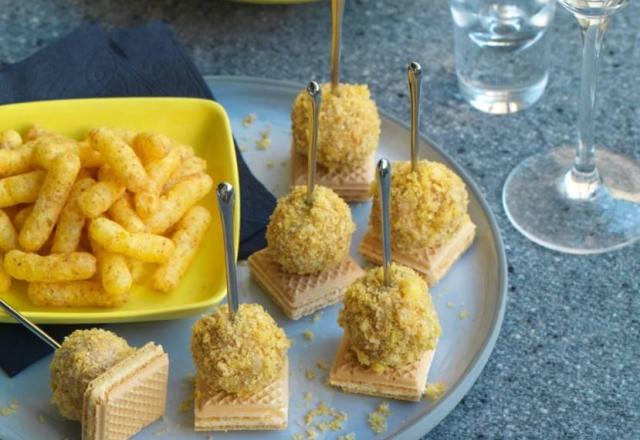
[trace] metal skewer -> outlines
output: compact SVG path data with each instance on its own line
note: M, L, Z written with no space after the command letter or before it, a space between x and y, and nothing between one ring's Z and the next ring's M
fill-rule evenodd
M24 326L29 330L56 351L61 345L56 341L37 325L33 323L12 307L2 299L0 299L0 306L13 318L18 322Z
M314 81L311 81L306 88L307 93L311 100L312 106L312 110L311 133L312 135L308 153L307 188L306 204L311 205L313 201L313 192L315 188L317 160L317 149L319 125L319 112L321 103L322 93L321 89L318 83Z
M390 200L391 168L389 161L383 158L378 161L377 168L377 173L380 195L381 224L382 230L383 258L384 280L386 286L389 286L391 283L389 270L392 262L390 232L390 208L389 204Z
M331 52L331 82L332 86L331 91L333 94L337 94L339 85L340 73L341 36L343 15L345 3L345 0L332 0L331 4L332 16L332 29Z
M233 218L235 199L234 189L232 185L222 181L217 188L217 196L219 209L223 230L223 237L225 253L227 289L227 297L230 319L233 320L239 308L239 299L237 278L236 257L233 233Z
M421 78L422 70L420 64L416 62L411 62L407 69L407 74L411 103L411 159L412 171L416 170L418 162L418 143L420 116L420 106Z

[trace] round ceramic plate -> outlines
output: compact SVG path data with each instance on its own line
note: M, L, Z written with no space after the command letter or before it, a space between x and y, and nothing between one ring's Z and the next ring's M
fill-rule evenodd
M389 401L391 411L386 432L375 437L416 439L428 432L446 416L469 390L487 361L499 332L506 304L506 264L502 242L494 219L478 189L459 166L436 146L421 138L420 156L445 163L464 179L470 195L469 212L478 229L475 242L441 282L431 290L443 329L428 378L429 383L440 382L446 384L446 393L437 401L404 402ZM375 438L366 417L385 399L342 393L326 385L327 371L317 366L317 362L331 364L342 332L336 321L339 305L327 308L321 314L296 321L288 320L251 279L245 263L238 268L242 302L261 302L283 328L294 343L289 353L290 374L289 426L286 432L254 432L214 433L214 439L289 439L296 434L305 432L304 415L322 402L349 415L342 431L322 433L319 438L333 439L353 431L359 439ZM260 79L229 77L209 77L208 81L217 98L228 112L235 136L249 165L258 178L279 197L288 191L290 137L290 107L301 85ZM138 347L151 339L163 345L171 357L170 386L166 416L143 431L136 439L207 439L207 435L193 432L193 412L189 405L193 391L187 379L194 371L189 348L191 327L196 318L179 320L107 326ZM7 405L14 399L18 402L18 412L0 422L0 438L9 440L41 438L79 438L79 425L63 420L49 401L47 357L11 380L0 373L0 407ZM410 134L406 125L382 113L382 134L378 155L394 160L407 159ZM351 206L358 228L353 240L352 256L359 258L356 249L367 226L370 202ZM255 143L267 132L272 144L267 150L259 149ZM255 121L246 127L242 121L248 114L255 114ZM309 329L316 335L312 341L306 340L302 334ZM307 369L316 376L311 380L307 378ZM310 399L304 399L305 393L310 393Z

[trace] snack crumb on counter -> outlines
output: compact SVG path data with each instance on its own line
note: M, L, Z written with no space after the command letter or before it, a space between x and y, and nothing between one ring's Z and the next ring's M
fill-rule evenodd
M274 161L270 159L266 161L266 166L269 168L273 168L274 164Z
M255 113L249 113L243 118L242 123L243 127L247 128L251 126L256 119L257 117Z
M455 307L455 303L454 303L450 301L447 303L447 307L450 308L451 308Z
M310 392L306 392L304 395L304 400L307 401L311 401L312 399L312 393Z
M424 395L427 399L431 401L435 401L439 399L445 393L446 389L446 384L442 382L438 382L434 383L428 383L425 390Z
M265 150L269 148L271 145L271 127L268 126L266 129L261 132L260 133L260 138L256 141L256 145L257 149L261 150Z
M18 404L16 400L15 399L11 401L11 403L4 407L0 407L0 416L10 416L17 412L18 408Z
M348 434L342 435L338 437L338 440L356 440L356 436L355 433L350 433Z
M162 436L166 434L170 431L170 429L169 427L165 427L158 430L153 433L154 436Z
M463 310L458 313L458 317L460 320L464 320L465 319L469 316L469 312L467 310Z
M391 413L389 406L387 402L381 402L376 410L370 413L369 412L368 421L369 426L375 433L379 434L385 432L387 429L387 418Z
M329 368L329 364L325 361L320 360L316 362L316 367L321 370L328 370Z
M322 311L319 311L314 314L312 318L313 322L317 322L322 316Z
M301 433L297 433L292 436L292 440L304 440L304 435Z
M313 332L310 330L305 330L305 332L303 334L305 340L309 341L313 341L315 336Z

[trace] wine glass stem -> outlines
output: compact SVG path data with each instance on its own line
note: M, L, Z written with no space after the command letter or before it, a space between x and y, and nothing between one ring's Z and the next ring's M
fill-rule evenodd
M594 153L595 149L594 142L594 119L596 96L597 78L600 54L608 20L606 17L598 20L579 19L582 34L583 48L583 56L581 78L577 155L574 168L581 173L591 173L595 171Z

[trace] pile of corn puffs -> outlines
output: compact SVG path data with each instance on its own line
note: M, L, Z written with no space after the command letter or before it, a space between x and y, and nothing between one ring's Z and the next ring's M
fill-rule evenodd
M106 128L92 129L84 140L72 139L33 125L22 134L10 129L0 133L0 292L9 291L13 279L27 281L29 300L37 305L65 307L116 307L127 303L133 283L148 282L153 289L164 292L174 289L190 265L210 223L210 211L196 204L212 189L212 179L206 172L206 161L196 156L192 147L176 143L161 134Z

